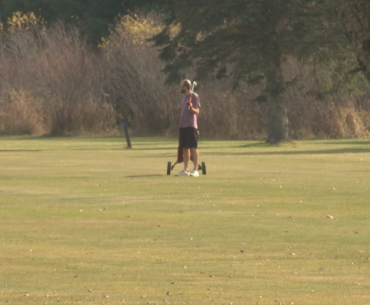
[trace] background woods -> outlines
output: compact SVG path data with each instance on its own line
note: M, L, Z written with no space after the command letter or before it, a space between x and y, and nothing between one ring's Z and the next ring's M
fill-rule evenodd
M165 85L167 77L162 71L168 71L162 47L156 47L150 39L163 32L167 25L161 20L166 13L127 13L127 8L135 8L131 1L115 3L115 11L105 11L100 15L98 2L89 8L68 6L77 14L72 18L65 8L50 5L37 10L32 7L26 7L22 1L0 1L3 8L1 14L3 25L0 36L0 134L74 135L83 134L118 134L123 118L129 119L132 131L135 135L157 135L176 136L181 97L176 80L172 85ZM332 46L326 45L323 52L302 54L285 52L280 76L284 83L284 89L279 96L285 103L290 138L314 138L367 137L370 129L370 91L362 74L349 75L348 72L357 67L356 59L349 46L335 40ZM201 96L202 108L200 123L201 135L207 137L245 139L266 139L269 133L268 126L269 103L263 99L266 93L266 81L263 77L257 81L259 75L257 70L251 71L255 77L245 78L238 76L238 87L231 91L236 79L217 76L203 77L202 72L189 62L185 69L180 70L179 78L186 77L199 80L197 90ZM33 10L37 13L15 13L9 17L9 12L16 8L12 3L27 11ZM172 36L182 32L181 25L172 25ZM166 1L152 2L150 9L162 6ZM239 67L248 69L250 63L241 60ZM223 66L217 72L228 71L230 63ZM88 24L99 27L99 32L89 28ZM41 17L43 12L48 12L46 20ZM115 25L108 31L111 21ZM124 14L116 18L119 11ZM245 49L245 59L249 56ZM96 20L91 16L99 16Z

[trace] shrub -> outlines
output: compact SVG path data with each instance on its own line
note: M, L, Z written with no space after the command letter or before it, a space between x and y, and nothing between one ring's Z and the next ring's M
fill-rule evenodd
M81 36L75 27L67 27L61 23L57 23L47 28L42 20L35 18L32 14L24 15L17 13L9 22L9 31L3 35L1 43L0 68L0 76L1 82L0 91L3 95L12 92L28 92L23 96L27 100L28 110L34 108L36 112L42 114L44 132L53 135L78 134L82 132L100 133L112 131L115 127L115 115L113 109L106 101L103 90L103 76L99 54L93 50Z
M11 135L20 134L39 135L45 133L45 123L43 119L41 101L35 98L28 92L22 91L18 92L14 90L0 96L0 134L13 134Z

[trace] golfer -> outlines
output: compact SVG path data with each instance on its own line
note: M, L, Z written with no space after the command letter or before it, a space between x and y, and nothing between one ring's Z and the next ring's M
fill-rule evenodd
M197 117L199 114L201 105L200 104L199 95L191 91L191 80L183 80L180 85L181 89L181 93L185 95L184 96L182 103L181 117L179 127L179 146L183 148L184 169L179 173L175 176L188 176L199 177L198 168L198 161L199 157L198 148L198 132ZM189 172L189 164L190 156L192 156L194 167L193 171Z

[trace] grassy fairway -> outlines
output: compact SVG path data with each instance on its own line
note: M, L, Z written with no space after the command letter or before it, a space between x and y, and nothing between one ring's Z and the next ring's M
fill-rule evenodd
M177 140L157 139L133 139L133 150L126 150L123 139L41 139L4 137L0 142L0 304L190 304L369 304L370 288L370 141L326 141L304 142L278 147L271 147L253 142L225 141L201 141L201 161L206 161L208 174L198 178L166 176L167 161L176 161ZM182 170L179 164L174 171Z

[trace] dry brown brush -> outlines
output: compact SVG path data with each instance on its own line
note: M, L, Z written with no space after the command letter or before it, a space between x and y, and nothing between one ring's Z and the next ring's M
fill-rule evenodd
M146 40L161 29L155 15L143 19L136 16L128 16L122 17L110 35L109 39L103 41L101 47L104 61L105 81L105 91L118 114L124 119L131 122L136 135L154 135L167 134L172 135L177 125L179 106L178 102L179 96L179 90L177 86L165 86L165 76L161 71L164 65L158 58L158 51Z
M4 125L0 132L5 133L24 133L35 134L43 133L55 135L90 133L108 133L114 126L114 112L112 106L105 101L103 90L103 82L99 56L90 47L75 28L68 28L64 25L59 23L47 28L42 21L36 19L31 13L27 15L18 15L16 20L12 21L19 26L10 27L8 32L2 35L0 49L0 95L1 115L7 117L16 117L23 121L22 128L17 129L14 124L10 126ZM27 107L20 107L16 105L27 105ZM28 115L23 112L28 111Z

